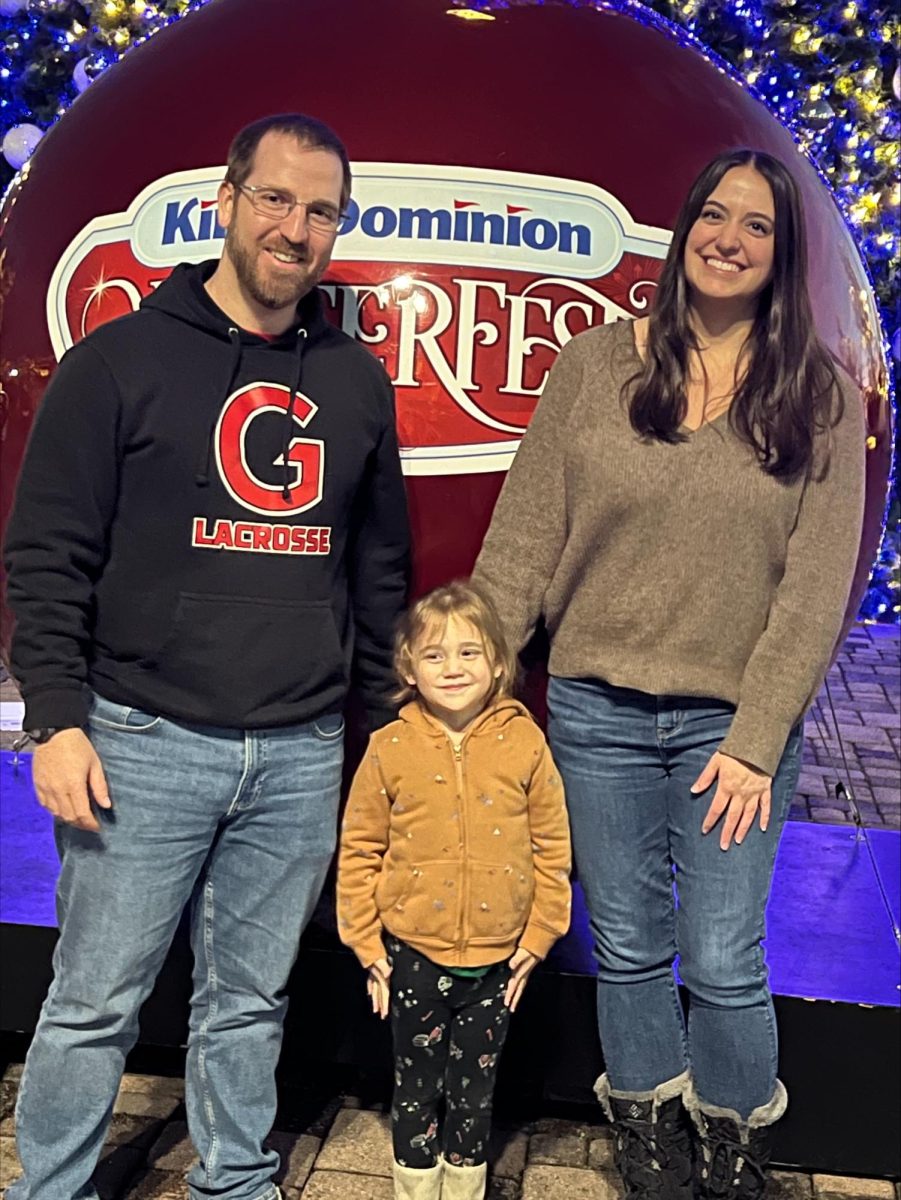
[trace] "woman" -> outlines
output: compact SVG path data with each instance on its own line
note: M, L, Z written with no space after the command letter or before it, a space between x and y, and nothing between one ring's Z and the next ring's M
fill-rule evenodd
M846 607L862 526L865 435L860 397L815 336L807 291L804 228L798 189L786 167L765 153L740 150L721 154L700 173L679 215L651 317L592 329L573 339L561 352L499 500L475 573L495 598L512 641L521 648L542 616L550 633L549 734L567 793L576 862L590 914L598 968L598 1017L607 1068L596 1089L615 1130L618 1163L629 1197L689 1198L693 1183L703 1197L762 1197L769 1128L786 1109L786 1091L777 1078L777 1034L760 942L775 853L800 768L801 718L822 682ZM677 953L690 1002L686 1023L671 969ZM694 1117L698 1147L693 1149L685 1109Z

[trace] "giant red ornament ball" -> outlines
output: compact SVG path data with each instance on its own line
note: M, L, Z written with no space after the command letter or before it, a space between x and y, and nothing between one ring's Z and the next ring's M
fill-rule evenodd
M343 136L355 165L355 199L326 282L332 316L379 355L397 386L399 427L414 524L417 588L428 587L470 569L507 467L560 344L588 325L647 312L676 211L699 167L724 148L750 144L789 162L803 190L808 220L813 299L819 332L862 386L869 426L868 495L857 582L858 597L877 546L891 450L885 370L874 303L858 254L827 189L774 117L722 70L666 32L628 15L569 2L498 8L489 20L466 20L441 0L217 0L138 47L96 81L42 141L25 175L11 190L0 218L3 240L0 528L7 520L22 452L36 407L61 353L96 325L132 308L181 259L209 258L222 248L213 202L232 134L246 122L273 112L302 110L323 119Z

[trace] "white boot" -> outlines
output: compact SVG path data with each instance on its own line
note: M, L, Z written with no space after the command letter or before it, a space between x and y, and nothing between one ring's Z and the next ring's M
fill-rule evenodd
M394 1191L395 1200L440 1200L441 1194L442 1165L439 1161L433 1168L420 1169L405 1167L395 1161L393 1165Z
M443 1183L439 1200L484 1200L487 1182L487 1162L473 1167L457 1167L445 1161Z

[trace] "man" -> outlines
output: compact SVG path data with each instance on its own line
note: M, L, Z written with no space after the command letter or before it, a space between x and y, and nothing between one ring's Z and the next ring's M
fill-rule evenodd
M8 1190L10 1200L95 1200L90 1182L142 1002L151 989L185 904L191 900L195 970L186 1079L189 1126L200 1159L188 1178L193 1199L274 1200L277 1156L262 1147L275 1113L274 1071L280 1046L288 974L333 853L342 762L343 704L352 677L361 691L374 727L392 716L391 638L407 585L408 527L389 379L371 354L324 321L317 284L329 262L351 181L346 151L333 132L310 117L291 115L258 120L235 137L217 203L226 238L221 262L178 267L136 313L98 329L65 356L46 394L27 452L7 541L9 600L18 620L12 662L26 701L25 727L36 743L32 773L40 802L53 813L62 863L55 975L25 1067L16 1118L23 1177Z

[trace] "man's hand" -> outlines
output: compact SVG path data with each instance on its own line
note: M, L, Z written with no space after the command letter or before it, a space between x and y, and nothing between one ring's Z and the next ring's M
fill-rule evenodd
M532 971L540 960L526 949L519 947L509 961L511 976L506 989L504 1002L511 1012L515 1011L530 975Z
M112 807L101 762L86 734L78 727L57 732L46 743L36 746L33 754L32 777L39 803L57 818L86 831L99 831L100 827L91 803L107 810Z
M733 837L736 845L741 845L758 812L761 831L766 831L771 813L771 777L749 764L716 751L711 757L703 771L691 788L692 793L699 794L711 786L716 779L718 787L702 824L702 833L707 834L725 814L720 840L721 850L729 850Z
M390 1000L390 988L389 983L392 969L386 958L381 958L374 963L368 968L367 991L371 1001L373 1013L377 1013L382 1019L388 1017Z

